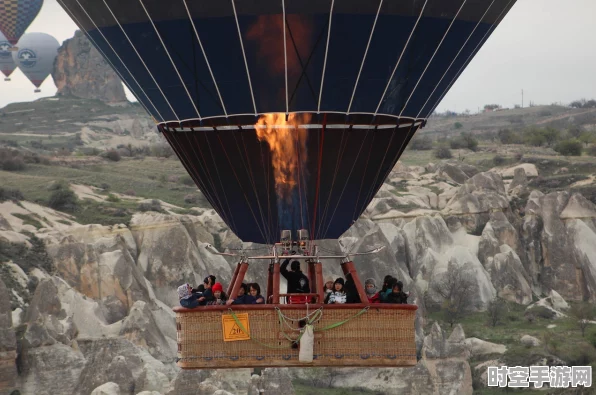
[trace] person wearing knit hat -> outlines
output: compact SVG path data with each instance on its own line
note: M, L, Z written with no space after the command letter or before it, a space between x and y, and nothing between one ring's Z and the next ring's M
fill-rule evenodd
M370 278L368 278L365 282L365 290L369 303L380 303L380 298L374 279Z
M325 303L328 304L342 304L346 303L347 296L344 287L344 279L340 277L335 280L333 292L329 293L326 298Z
M333 292L334 282L333 278L332 277L328 277L326 280L324 287L325 295L326 295Z
M221 283L217 282L211 287L212 293L212 297L207 301L207 305L224 305L227 300L227 296L223 291L223 287Z

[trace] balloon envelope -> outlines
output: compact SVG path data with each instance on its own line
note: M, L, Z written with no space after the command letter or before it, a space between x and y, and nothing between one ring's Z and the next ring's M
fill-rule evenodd
M6 39L4 35L0 32L0 71L6 76L5 80L9 80L9 78L12 73L16 68L16 64L14 62L12 56L12 52L9 50L13 47Z
M43 0L0 0L0 32L2 32L11 44L15 45L38 14L43 4Z
M427 119L455 81L513 5L516 0L258 0L179 0L173 1L59 0L59 2L111 63L134 94L152 116L203 193L228 225L242 240L267 243L277 240L280 229L308 229L312 239L338 238L364 211L397 161L413 134Z
M28 33L23 35L17 44L18 51L12 52L12 57L17 66L38 89L52 71L54 62L57 55L57 51L60 45L58 41L53 36L43 33Z

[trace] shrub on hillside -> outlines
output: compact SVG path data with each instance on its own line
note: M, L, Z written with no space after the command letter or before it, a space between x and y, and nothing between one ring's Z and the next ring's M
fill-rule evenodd
M449 141L450 147L452 149L461 149L466 148L465 146L465 142L462 139L458 138L454 138Z
M25 169L25 163L22 157L12 157L14 158L7 159L2 162L2 169L6 171L17 171Z
M190 204L195 204L198 202L199 198L197 195L193 194L188 194L184 196L184 199L185 203Z
M2 202L8 200L14 200L18 201L20 200L24 200L24 197L21 191L17 189L6 188L0 187L0 202Z
M509 129L502 129L498 131L497 135L502 144L516 144L520 142L520 138L518 134L513 131Z
M150 211L161 212L162 210L161 204L159 200L154 199L150 201L152 202L147 203L143 203L139 204L138 209L140 211L145 212Z
M459 137L450 140L450 147L453 149L469 149L476 152L478 145L478 140L470 133L462 133Z
M431 150L432 148L433 143L432 139L428 136L417 136L412 139L412 140L409 145L409 148L413 150Z
M433 154L435 158L440 159L448 159L452 158L452 154L450 149L446 147L441 147L437 149L436 149Z
M25 162L22 153L16 150L8 149L0 149L0 169L7 171L14 171L23 170L25 167Z
M554 150L562 155L567 156L581 156L582 152L582 143L577 140L565 140L558 143L554 148Z
M62 184L54 184L58 186L53 191L48 202L49 207L61 211L74 212L78 207L78 199L75 193L66 186Z
M116 162L121 160L121 156L119 152L116 150L112 150L114 149L110 150L105 153L105 157L109 160Z
M106 199L106 201L111 202L119 202L120 200L120 198L119 197L115 195L110 193Z
M596 156L596 145L592 145L586 149L587 154L591 156Z
M190 176L186 175L181 177L179 181L183 184L189 186L193 186L195 185L194 181Z
M506 160L507 159L500 155L495 155L494 159L493 157L493 162L495 166L499 166L503 165L506 161Z

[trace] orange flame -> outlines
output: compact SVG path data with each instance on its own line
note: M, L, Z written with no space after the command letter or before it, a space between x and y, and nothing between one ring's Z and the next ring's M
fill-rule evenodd
M279 198L284 199L290 203L293 189L300 184L300 175L304 170L304 165L307 159L307 150L306 146L307 134L306 129L299 128L299 125L307 124L312 117L308 114L290 114L287 121L284 113L275 113L273 114L265 114L260 117L255 126L258 139L267 142L270 148L272 155L272 163L274 170L274 177L276 185L276 192Z

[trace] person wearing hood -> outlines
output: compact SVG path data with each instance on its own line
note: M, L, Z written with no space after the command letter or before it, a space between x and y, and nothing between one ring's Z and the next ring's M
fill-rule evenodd
M226 304L227 299L227 295L223 291L223 287L221 283L217 282L211 288L212 293L212 297L211 298L207 300L206 304L209 305L222 305Z
M392 288L391 293L389 293L384 303L403 304L407 304L408 294L403 292L403 283L400 281L398 281L393 284Z
M181 306L187 308L194 308L199 306L200 304L198 300L201 296L201 294L195 291L190 284L186 283L178 287L177 292L178 292L179 300Z
M326 298L325 303L328 304L345 304L347 300L347 296L344 287L344 278L337 278L334 283L334 288L333 292L329 293Z
M383 286L383 290L381 290L380 294L380 298L381 302L385 302L386 301L388 296L392 291L394 285L398 282L397 278L390 276L389 277L386 281L385 285Z
M332 277L328 277L326 281L324 286L325 296L329 295L328 294L333 292L334 286L334 281Z
M376 286L374 279L370 278L368 278L365 282L365 290L369 303L379 303L381 302L379 293Z

